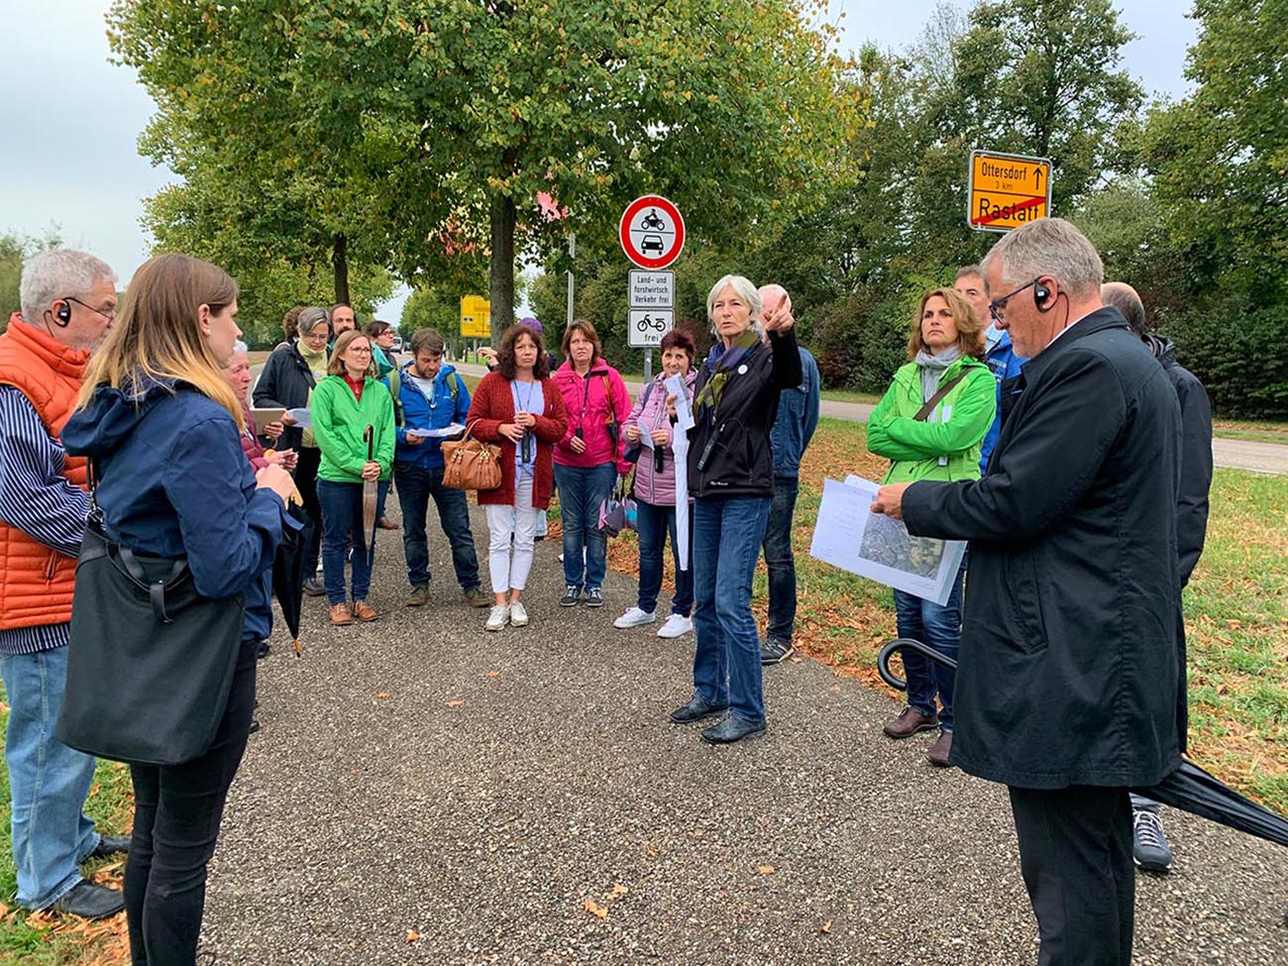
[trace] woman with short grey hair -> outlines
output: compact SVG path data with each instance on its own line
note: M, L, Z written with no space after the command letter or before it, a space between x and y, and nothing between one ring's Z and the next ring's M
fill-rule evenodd
M773 494L773 461L769 437L777 415L780 390L800 385L802 376L793 318L785 301L762 319L763 306L756 286L743 276L726 275L713 285L707 300L709 317L718 340L694 383L694 427L690 430L687 475L689 492L695 498L692 522L696 645L693 695L686 704L671 713L671 721L682 725L728 711L723 720L702 732L702 739L710 743L729 743L765 730L759 634L750 606L752 579L764 536ZM667 398L668 409L674 414L674 397ZM760 330L769 333L767 342L761 340Z

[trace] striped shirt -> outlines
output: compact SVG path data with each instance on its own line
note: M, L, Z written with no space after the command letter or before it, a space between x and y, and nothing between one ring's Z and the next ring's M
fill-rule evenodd
M89 495L61 476L66 453L60 443L49 435L34 407L21 391L11 386L0 386L0 521L23 532L59 553L73 558L78 555L90 506ZM66 645L69 639L69 622L56 625L0 630L0 654L27 654Z

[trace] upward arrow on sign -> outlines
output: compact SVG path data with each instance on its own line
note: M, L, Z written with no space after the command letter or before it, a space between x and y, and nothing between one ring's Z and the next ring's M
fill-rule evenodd
M1041 185L1042 171L1040 167L1035 167L1034 171L1035 177L1035 190L1041 191Z

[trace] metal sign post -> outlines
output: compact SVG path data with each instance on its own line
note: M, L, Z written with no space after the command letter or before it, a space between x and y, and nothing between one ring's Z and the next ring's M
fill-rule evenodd
M628 259L642 270L629 271L628 346L645 348L643 373L645 384L652 380L652 349L673 326L675 295L674 272L661 270L673 263L683 249L685 237L684 221L676 206L661 196L647 195L636 199L626 208L619 222L619 240Z

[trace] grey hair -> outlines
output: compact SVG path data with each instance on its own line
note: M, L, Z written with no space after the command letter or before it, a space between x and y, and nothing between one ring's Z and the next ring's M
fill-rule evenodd
M750 311L750 319L757 332L761 331L759 325L763 306L763 302L755 285L748 279L742 275L727 274L718 280L709 292L707 299L708 319L714 321L712 314L715 301L725 287L732 287L737 295L747 303Z
M57 299L70 297L85 299L97 282L108 278L114 286L118 280L114 271L102 260L85 252L68 249L54 249L32 256L23 263L20 284L20 301L23 318L32 323Z
M297 317L297 334L301 338L320 323L325 322L330 333L331 324L329 312L325 308L318 306L310 306L303 309Z
M1121 282L1109 282L1101 287L1101 296L1104 303L1119 310L1127 321L1135 334L1144 338L1148 329L1148 321L1146 309L1138 293L1131 286Z
M1059 218L1044 218L1028 224L1004 236L989 252L982 263L986 270L996 263L1001 269L1000 275L1008 285L1020 284L1040 276L1052 276L1062 288L1077 296L1098 295L1104 276L1103 262L1092 243L1069 221Z
M238 340L234 342L232 350L233 354L247 354L249 350L247 345L244 341Z

